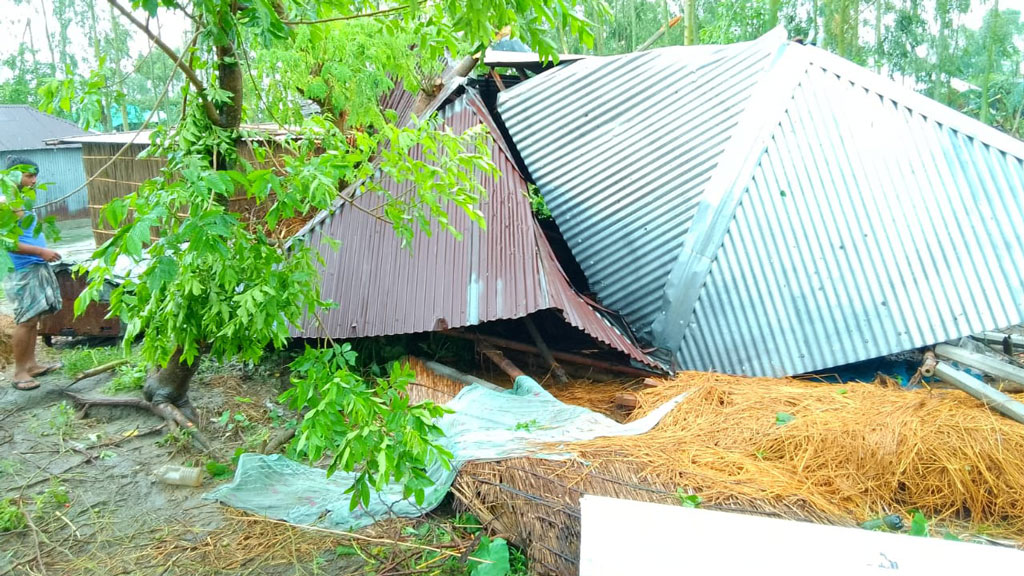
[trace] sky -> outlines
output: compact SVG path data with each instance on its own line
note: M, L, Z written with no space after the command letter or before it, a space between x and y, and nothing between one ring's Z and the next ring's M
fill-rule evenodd
M41 61L49 61L49 55L46 45L42 11L44 5L49 16L51 34L55 34L53 17L51 11L52 0L0 0L0 24L5 32L0 35L0 59L16 52L22 41L29 42L30 35L37 50L37 58ZM161 38L171 46L177 48L184 44L190 23L182 14L168 13L159 21ZM94 64L92 50L84 32L75 24L69 31L70 43L76 55L90 69ZM149 41L145 34L134 29L131 24L122 18L122 23L135 32L129 45L132 56L148 53ZM110 10L106 2L97 1L98 15L103 27L109 26L110 18ZM142 11L136 11L136 16L141 20L145 20L146 14ZM0 80L9 75L9 70L0 70ZM150 27L155 31L158 26L153 22ZM129 5L130 1L126 0L122 4Z
M30 33L38 52L37 57L44 62L50 58L45 46L45 34L41 9L44 4L49 13L53 0L0 0L0 23L5 31L0 37L0 58L15 52L22 41L28 41ZM184 44L190 22L182 15L165 11L160 22L160 36L171 46L177 48ZM74 25L69 33L71 43L85 67L92 68L92 53L83 31ZM985 2L973 1L974 8L964 17L966 26L977 28L981 26L984 15L992 4L991 0ZM141 31L136 30L129 47L133 56L144 54L149 51L149 41ZM1000 8L1020 10L1024 14L1024 0L1000 0ZM109 10L105 2L97 2L103 21L109 22ZM0 80L7 78L11 72L0 68ZM141 20L146 16L140 10L137 14Z

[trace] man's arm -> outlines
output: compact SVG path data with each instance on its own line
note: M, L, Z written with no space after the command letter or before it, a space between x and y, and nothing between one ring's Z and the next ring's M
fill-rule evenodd
M55 251L48 248L25 244L18 243L13 251L14 253L37 256L48 262L58 262L62 257Z

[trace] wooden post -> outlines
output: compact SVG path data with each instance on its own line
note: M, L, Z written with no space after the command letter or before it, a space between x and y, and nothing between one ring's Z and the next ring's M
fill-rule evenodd
M964 372L957 370L947 363L939 361L936 367L935 373L940 379L953 385L984 403L990 408L1024 425L1024 405L1003 393Z
M569 379L563 368L556 361L547 345L543 340L539 331L530 317L524 317L523 320L541 355L551 368L554 375L557 381L563 384L567 383Z
M526 375L499 351L486 343L480 344L480 351L487 356L503 371L514 380L521 376Z

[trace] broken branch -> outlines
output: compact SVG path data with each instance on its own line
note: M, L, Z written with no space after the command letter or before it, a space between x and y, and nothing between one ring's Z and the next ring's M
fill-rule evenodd
M72 384L77 383L85 379L90 378L114 369L129 362L129 359L119 359L78 373L73 379Z

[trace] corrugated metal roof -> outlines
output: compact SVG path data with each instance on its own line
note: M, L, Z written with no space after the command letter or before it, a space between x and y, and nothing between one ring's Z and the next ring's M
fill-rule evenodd
M682 240L719 158L733 134L758 79L780 49L779 40L770 37L751 43L728 46L675 47L613 57L590 58L538 76L499 95L499 111L524 161L601 303L620 312L640 335L648 332L660 309L666 274L680 249Z
M1024 321L1024 148L1023 143L817 49L791 46L805 65L788 107L775 124L765 150L752 150L758 159L689 318L676 358L681 367L775 376L807 372L890 354Z
M69 136L76 136L88 134L75 124L24 105L0 105L0 152L20 150L30 150L46 148L45 140Z
M496 180L482 181L489 194L479 207L487 223L486 231L470 221L464 212L451 204L447 208L450 223L464 235L461 242L449 233L435 230L433 235L416 234L411 251L403 249L390 224L370 216L382 199L370 193L354 200L358 210L343 204L337 212L318 219L307 233L312 245L318 245L325 262L323 273L323 296L339 305L320 314L322 325L314 318L306 319L296 334L301 336L346 338L414 333L477 325L487 321L520 318L537 311L557 307L569 323L640 362L654 365L635 345L583 301L570 286L534 220L525 192L527 187L499 136L490 139L492 158L503 175ZM480 99L471 91L439 111L444 121L457 134L481 123L493 125ZM411 184L391 185L391 195L409 194ZM335 252L325 245L324 235L340 241L342 247Z
M756 42L724 48L706 47L623 57L595 68L622 66L618 73L584 74L593 59L521 84L502 100L501 113L566 237L604 303L625 313L634 328L673 357L676 368L771 376L816 371L1024 322L1024 143L823 50L788 43L777 32ZM713 88L733 82L745 86L729 99ZM649 184L658 179L698 183L690 189ZM681 116L667 108L677 102L704 115ZM674 77L683 65L704 75L698 82L693 74ZM689 144L674 154L671 142Z

